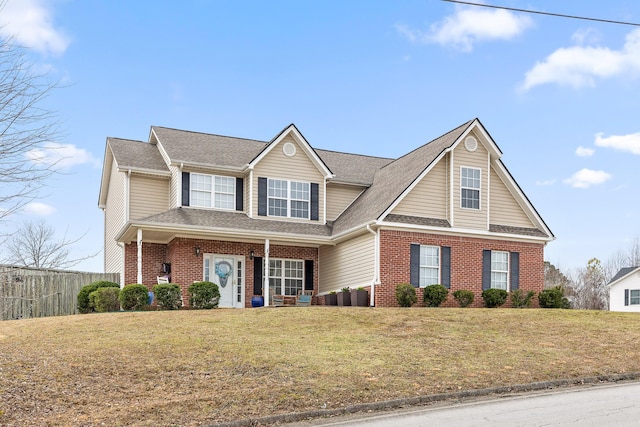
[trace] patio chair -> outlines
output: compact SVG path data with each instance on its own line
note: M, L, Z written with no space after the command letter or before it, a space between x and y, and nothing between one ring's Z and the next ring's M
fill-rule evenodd
M284 306L284 295L273 295L272 298L272 305L275 307L279 307Z
M297 298L296 305L297 306L310 306L311 304L312 296L312 292L310 291L299 291L299 294Z

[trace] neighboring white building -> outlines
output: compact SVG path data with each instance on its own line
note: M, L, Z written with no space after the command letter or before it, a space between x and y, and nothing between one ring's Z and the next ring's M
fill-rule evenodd
M610 311L629 312L640 312L640 267L627 267L620 270L612 279L608 285L610 300Z

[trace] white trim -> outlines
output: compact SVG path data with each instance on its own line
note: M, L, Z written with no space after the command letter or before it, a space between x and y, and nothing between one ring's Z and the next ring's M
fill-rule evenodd
M125 219L124 217L125 222L129 221L130 217L130 184L131 170L129 170L125 173L124 186L124 197Z
M490 191L491 185L491 165L490 156L487 156L487 187L486 191L487 199L486 206L487 204L486 215L486 225L487 231L490 227L490 221L491 203L490 205L491 195Z
M449 196L450 218L450 222L453 227L455 223L455 217L454 192L454 183L455 179L454 172L454 151L450 152L449 174Z
M323 196L324 194L323 201L323 219L322 224L326 226L327 220L327 178L323 178ZM311 194L310 197L311 199Z
M312 203L311 198L311 182L294 180L278 178L267 177L267 192L266 196L267 200L267 217L272 218L287 218L297 220L310 220L311 216ZM270 200L269 191L269 186L272 181L282 181L287 183L287 189L286 187L287 197L287 216L275 215L271 215L269 212L269 198ZM304 202L304 199L291 199L291 183L299 183L308 185L308 192L309 198L305 201L308 203L307 216L305 217L297 217L291 216L291 209L292 201L300 201ZM281 198L270 197L270 198L283 200Z
M190 207L208 209L212 209L226 211L235 211L237 207L236 204L236 177L230 176L210 174L195 172L189 172L189 203ZM210 189L211 202L211 206L197 205L193 204L194 197L192 192L196 191L207 192L204 190L194 190L193 180L195 176L211 177L211 191ZM229 208L215 206L215 197L216 193L215 188L216 184L215 182L217 178L222 178L233 181L232 186L233 191L232 196L233 206ZM227 195L230 194L221 192L217 194L223 194Z
M264 247L263 272L263 294L265 299L264 304L265 306L269 306L270 297L269 292L269 264L270 244L270 240L265 238Z
M249 174L249 204L248 209L249 207L248 214L247 212L249 218L253 218L253 198L254 200L253 193L253 169L250 169Z
M282 131L275 140L272 141L247 167L253 167L263 159L268 154L283 140L288 136L291 135L312 162L325 178L331 178L334 176L325 164L317 155L310 145L293 124L291 124Z
M497 273L506 273L506 286L505 290L510 293L511 283L510 285L511 273L511 256L509 251L499 250L491 250L490 263L490 272L491 276L489 280L489 284L490 288L495 289L503 289L501 288L496 288L493 286L492 273L496 272ZM493 270L493 257L494 253L497 254L497 253L506 254L507 269L506 271L502 270Z

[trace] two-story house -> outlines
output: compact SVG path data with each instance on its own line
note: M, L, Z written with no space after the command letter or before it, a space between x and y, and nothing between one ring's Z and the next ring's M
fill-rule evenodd
M472 120L397 159L384 158L315 149L292 123L268 142L157 127L152 127L147 142L107 138L99 200L105 219L104 271L121 273L122 284L142 283L152 288L158 277L170 272L171 282L179 284L187 302L186 288L194 281L207 280L219 284L221 293L220 307L249 307L252 295L264 295L267 305L272 294L297 295L300 290L312 290L321 304L325 294L346 287L368 289L372 306L396 306L395 285L408 282L419 288L439 282L453 291L466 288L476 294L476 305L481 305L480 293L489 287L540 291L543 286L543 249L554 236L501 161L502 152L478 119Z

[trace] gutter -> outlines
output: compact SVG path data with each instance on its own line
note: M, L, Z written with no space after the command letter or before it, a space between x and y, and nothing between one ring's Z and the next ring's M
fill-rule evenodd
M375 307L375 285L379 283L379 256L380 250L379 233L371 228L370 224L366 224L366 230L374 235L374 269L373 278L371 283L370 304L369 302L370 307Z

